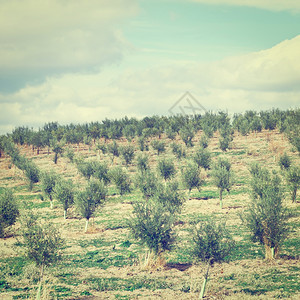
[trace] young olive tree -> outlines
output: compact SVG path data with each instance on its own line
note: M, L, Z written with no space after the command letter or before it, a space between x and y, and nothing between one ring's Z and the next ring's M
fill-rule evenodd
M116 166L110 170L109 175L111 180L116 186L117 190L118 190L120 195L122 196L126 193L129 193L131 190L131 181L128 174L126 170L119 166Z
M173 143L169 146L171 146L173 154L179 159L186 157L186 152L183 146L176 143Z
M34 183L35 183L39 182L40 178L40 171L38 168L32 161L26 160L26 161L24 164L24 171L25 175L27 178L29 182L29 190L32 191Z
M286 175L286 177L290 190L291 190L292 202L296 202L297 191L300 186L300 167L298 166L294 166L290 167Z
M176 174L176 170L174 164L172 160L169 160L164 158L164 159L159 160L158 163L157 167L159 174L163 177L165 181L171 179Z
M200 168L198 168L197 164L193 163L194 162L189 162L185 168L183 168L182 173L182 181L184 185L189 191L189 196L190 194L192 189L195 188L197 188L199 192L201 188L201 187L204 183L204 181L205 180L201 179Z
M61 251L64 245L64 241L61 237L59 231L51 224L42 224L38 222L35 216L29 215L23 220L22 229L23 245L25 249L25 253L29 260L33 261L39 267L40 271L40 280L38 288L37 293L36 299L40 299L42 284L44 275L45 267L49 266L55 263L61 259Z
M147 171L148 169L149 171L149 157L147 155L139 154L137 157L136 161L137 165L137 167L138 171L142 172L142 173Z
M291 158L288 156L286 152L281 156L280 155L279 164L280 168L283 170L287 170L291 167L292 161L291 163Z
M134 154L135 150L134 146L130 145L126 145L126 146L121 147L120 152L123 157L125 161L126 165L129 165L132 161L134 157L135 153Z
M63 148L65 144L65 141L61 140L60 142L55 139L54 138L51 142L52 151L54 152L54 158L53 160L56 165L58 160L59 155L62 155L64 151L64 148Z
M157 155L159 155L164 152L166 151L166 146L164 141L158 140L153 140L151 143L151 147L152 145L153 149L157 151Z
M276 258L279 254L279 248L282 243L287 237L288 230L287 221L289 217L286 209L283 204L283 188L279 176L276 174L271 175L268 170L255 165L251 170L252 178L251 182L252 194L252 200L248 208L248 210L242 217L242 219L252 234L252 240L265 246L265 258L268 260Z
M162 260L163 254L166 250L170 250L175 241L174 224L175 220L175 216L166 209L163 204L159 203L152 199L133 202L133 216L129 221L129 228L133 236L147 246L149 250L148 255L148 260L147 262L148 266L151 264L150 259L154 256L154 261L152 267L158 265Z
M229 192L233 184L232 179L233 176L230 162L225 158L219 158L217 162L217 163L214 164L212 171L212 176L214 184L216 185L219 190L220 208L222 209L223 205L222 200L222 195L225 190Z
M114 139L113 143L108 144L107 146L108 152L112 154L112 164L113 162L115 157L119 157L120 154L119 147L116 141Z
M9 189L5 189L3 193L3 194L0 195L0 238L4 236L4 229L15 224L16 220L19 215L19 211L17 203L12 191Z
M142 193L145 199L149 199L149 198L154 196L154 195L157 190L158 179L153 172L149 169L145 170L141 172L141 171L136 174L134 179L135 187L139 189Z
M209 139L205 133L203 135L202 133L199 143L200 143L200 147L204 148L204 149L208 147L209 141Z
M67 211L70 206L74 203L74 188L73 184L71 180L66 180L62 178L61 177L58 181L57 179L54 189L54 194L56 195L56 199L62 203L64 210L64 219L68 218L67 217Z
M195 135L195 133L194 129L191 124L189 124L185 126L179 131L179 134L181 138L187 147L191 147L193 146L193 142L192 141Z
M52 210L53 208L53 193L56 182L58 178L58 176L53 170L49 172L43 172L41 178L41 185L43 193L50 199L50 206Z
M211 161L211 153L206 149L199 147L201 148L198 148L193 156L193 157L194 162L199 166L197 167L203 167L205 170L210 169Z
M107 188L106 188L104 183L101 181L92 178L88 183L85 189L81 191L78 191L76 195L75 196L75 204L78 210L82 217L86 218L85 232L87 232L89 221L89 220L93 215L96 209L105 202L107 192Z
M196 224L193 231L192 240L192 246L191 253L196 259L207 263L207 270L204 275L204 279L200 293L199 299L203 298L205 291L206 284L209 276L209 269L211 265L215 262L220 262L226 259L231 252L235 248L235 243L228 231L226 229L225 224L217 224L213 221Z

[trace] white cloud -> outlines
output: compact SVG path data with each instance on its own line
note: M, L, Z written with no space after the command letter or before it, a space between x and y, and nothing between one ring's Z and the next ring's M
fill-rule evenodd
M137 0L88 0L84 1L74 0L45 0L41 1L31 0L1 0L0 5L0 66L1 72L16 74L22 72L43 72L51 74L62 71L74 71L87 70L100 67L104 64L114 62L120 59L125 51L131 47L124 39L119 29L123 21L137 13Z
M202 3L206 4L219 5L224 5L243 6L254 7L267 10L276 11L289 11L293 13L299 13L300 11L300 2L297 0L191 0L189 1Z
M69 123L88 122L110 118L120 118L126 115L138 117L154 114L167 115L169 109L181 96L186 91L190 91L206 109L211 110L226 109L230 112L241 112L245 110L252 109L259 111L276 107L283 109L299 106L300 92L300 62L297 58L300 51L300 35L293 39L284 41L270 49L241 56L228 58L221 61L205 63L176 63L166 66L157 66L150 68L125 69L121 66L107 69L100 73L88 74L67 74L57 77L49 77L42 85L28 86L15 93L7 95L0 95L0 118L1 122L0 131L7 130L8 126L25 125L33 126L41 125L49 121L57 121L64 124Z

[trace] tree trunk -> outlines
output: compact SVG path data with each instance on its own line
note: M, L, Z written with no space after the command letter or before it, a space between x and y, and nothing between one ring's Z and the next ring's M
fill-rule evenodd
M219 193L220 203L220 208L222 209L223 208L222 197L222 192L223 192L221 188Z
M41 290L43 277L44 271L44 265L41 266L40 275L40 280L37 292L36 299L36 300L40 300L41 296Z
M87 232L89 221L89 219L86 219L85 230L85 234Z
M210 259L207 263L207 271L205 275L204 274L204 279L201 290L199 295L199 299L203 299L204 295L207 282L209 273L210 264L211 260Z
M292 201L293 203L296 202L297 187L298 186L294 186L292 193Z
M64 210L64 220L66 220L66 218L67 210Z
M50 208L53 209L53 201L54 200L50 199Z

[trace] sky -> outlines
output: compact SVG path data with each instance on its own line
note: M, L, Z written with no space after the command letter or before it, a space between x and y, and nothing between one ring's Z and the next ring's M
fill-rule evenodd
M126 116L140 118L153 115L169 115L173 113L191 113L189 105L197 106L199 114L205 111L226 111L230 114L253 110L259 111L275 108L288 109L300 106L300 0L102 0L0 0L0 134L11 132L16 126L40 127L49 122L57 122L61 124L80 123L122 118Z

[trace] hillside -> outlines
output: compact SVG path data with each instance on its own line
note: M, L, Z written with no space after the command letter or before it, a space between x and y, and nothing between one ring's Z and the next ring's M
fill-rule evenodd
M147 248L131 236L127 224L127 219L132 216L132 202L142 199L142 193L132 185L132 193L120 196L114 184L108 184L108 196L104 205L97 210L86 233L84 233L85 220L80 216L74 206L69 209L68 218L64 221L62 204L54 198L54 208L50 209L49 200L45 197L41 200L42 191L40 183L35 184L32 191L28 191L28 184L22 171L15 167L6 153L0 157L0 193L5 188L11 188L17 197L21 211L30 210L45 223L50 222L56 225L66 242L61 262L48 268L45 280L44 297L49 299L198 299L206 266L203 262L196 263L190 254L191 236L190 230L199 222L206 220L226 221L226 226L236 242L236 247L225 262L215 264L211 269L205 299L266 299L277 298L298 299L300 270L299 261L300 250L299 243L299 194L294 204L287 188L284 175L278 164L280 156L285 152L290 156L293 163L299 166L299 154L294 149L284 134L275 129L243 134L235 131L229 149L222 151L219 146L219 131L215 132L209 140L208 149L214 162L220 157L226 157L231 162L234 175L233 186L230 192L223 192L223 209L219 205L219 193L212 181L210 170L201 169L201 176L206 181L200 191L193 189L190 195L181 183L181 170L199 147L203 130L198 130L192 140L194 147L187 147L177 133L173 142L163 133L160 137L147 137L146 142L149 146L149 150L144 152L149 158L149 164L152 170L156 171L158 160L163 157L170 158L175 164L180 191L184 193L186 200L174 228L177 236L175 247L165 253L166 264L151 270L142 267ZM239 215L245 211L251 199L251 195L249 165L255 161L264 167L279 172L286 188L284 204L292 213L289 223L290 231L287 239L282 245L279 258L270 262L264 260L264 247L249 240L249 232L242 222ZM24 299L35 296L37 284L37 272L33 265L27 262L23 256L19 233L20 224L18 220L8 231L5 238L0 239L0 299ZM19 146L20 153L35 163L41 171L53 170L64 177L70 179L79 189L86 185L87 181L78 171L76 165L65 156L58 158L57 165L53 161L53 152L48 153L47 147L42 147L38 154L26 145ZM81 157L86 161L97 161L106 162L111 169L113 164L126 168L132 181L137 171L136 158L140 151L136 136L130 142L135 148L135 160L127 165L121 156L113 158L109 153L104 154L96 147L97 143L110 144L111 140L97 137L95 144L92 140L89 145L82 143L68 145L74 149L75 157ZM186 158L179 159L174 156L170 144L175 141L186 149ZM158 155L151 145L151 140L164 140L166 145L166 151ZM128 145L126 138L122 137L117 140L119 146Z

